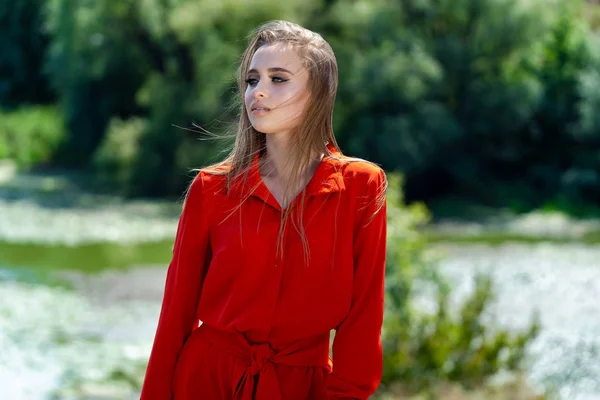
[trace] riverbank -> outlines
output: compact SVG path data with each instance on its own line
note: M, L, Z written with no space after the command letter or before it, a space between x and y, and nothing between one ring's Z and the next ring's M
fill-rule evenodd
M145 200L126 200L118 196L93 193L85 190L76 180L60 175L26 174L12 175L0 169L0 213L2 220L0 227L0 241L11 243L30 243L73 246L88 243L129 243L152 242L173 238L175 232L177 219L182 205L175 201Z
M126 200L119 196L93 193L85 189L84 178L55 173L17 173L12 163L4 162L0 164L0 214L4 218L0 228L0 242L11 243L43 243L74 246L89 243L136 243L172 240L181 208L181 201L149 200ZM475 211L473 219L445 217L423 227L422 231L431 242L472 243L500 243L511 242L534 243L542 242L600 244L600 219L584 219L572 217L558 211L536 211L520 214L500 210Z

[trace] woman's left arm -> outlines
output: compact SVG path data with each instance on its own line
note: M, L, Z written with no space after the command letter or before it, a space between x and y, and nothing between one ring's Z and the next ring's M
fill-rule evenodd
M381 335L384 307L384 285L386 254L386 235L387 231L385 189L387 183L384 171L379 168L377 172L371 172L367 184L366 206L361 215L360 224L356 232L353 249L354 269L354 282L351 309L346 317L336 330L333 346L333 371L327 381L327 399L368 399L376 390L380 383L382 372L382 354Z

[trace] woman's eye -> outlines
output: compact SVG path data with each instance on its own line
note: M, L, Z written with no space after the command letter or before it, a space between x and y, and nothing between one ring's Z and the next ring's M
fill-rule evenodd
M259 80L256 78L249 78L244 81L250 86L255 86L257 85ZM282 83L287 81L288 80L280 77L273 77L271 78L273 83Z

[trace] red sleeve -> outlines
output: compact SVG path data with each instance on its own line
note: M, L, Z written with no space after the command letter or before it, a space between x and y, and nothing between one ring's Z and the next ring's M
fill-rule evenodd
M361 220L356 232L353 253L355 271L352 304L349 313L336 330L333 346L333 371L327 381L327 399L368 399L378 388L382 374L382 354L381 335L384 307L384 283L386 252L386 204L385 197L378 201L378 194L385 195L386 176L381 169L378 174L373 174L367 185L367 207L359 213Z
M196 322L196 309L204 275L209 259L208 227L203 203L202 173L199 173L191 185L184 203L177 230L172 258L167 271L165 290L157 329L145 377L140 400L172 400L172 384L175 364L184 342L193 329Z

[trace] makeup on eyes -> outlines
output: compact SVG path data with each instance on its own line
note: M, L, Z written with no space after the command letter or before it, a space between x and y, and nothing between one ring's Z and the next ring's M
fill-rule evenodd
M275 83L283 83L288 81L290 79L286 79L278 76L274 76L270 77L274 82ZM258 79L253 77L252 77L245 80L246 83L252 86L256 84L258 81Z
M257 83L258 79L257 79L260 75L258 69L253 68L248 71L248 77L245 82L251 86ZM281 67L272 67L267 69L267 72L272 74L273 73L278 72L291 75L295 74L290 71ZM268 77L272 80L278 80L274 83L282 83L290 80L278 75L272 75Z

